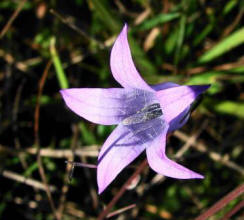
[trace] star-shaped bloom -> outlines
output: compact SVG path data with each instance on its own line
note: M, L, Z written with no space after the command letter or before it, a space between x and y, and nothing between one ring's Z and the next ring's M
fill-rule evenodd
M107 139L101 149L98 157L97 178L99 193L102 193L105 189L125 167L129 164L145 150L148 162L151 168L158 173L173 178L182 179L203 178L203 176L184 167L169 159L166 155L165 149L166 145L166 137L167 133L179 128L185 124L189 117L189 111L191 103L196 99L196 97L207 89L209 85L180 86L177 84L169 82L151 86L146 83L141 77L134 65L131 55L127 37L127 25L125 25L116 40L111 51L110 64L112 74L115 79L123 88L111 88L107 89L99 88L74 88L61 90L61 94L67 105L70 109L80 116L94 123L105 125L118 125Z

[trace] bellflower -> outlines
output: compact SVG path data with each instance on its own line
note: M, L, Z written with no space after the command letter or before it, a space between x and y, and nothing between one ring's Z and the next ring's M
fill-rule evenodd
M110 61L110 65L113 77L124 88L111 88L107 89L101 88L74 88L61 90L62 96L67 106L78 115L94 123L105 125L119 124L107 139L102 147L98 157L97 178L99 193L102 193L106 187L110 184L121 171L145 150L149 165L153 170L160 174L173 178L182 179L203 178L203 176L184 167L169 159L166 155L165 150L167 133L179 128L185 124L189 117L189 109L191 104L196 98L196 97L207 89L209 85L180 86L177 84L169 82L151 86L146 83L141 77L134 65L131 55L127 37L127 26L126 23L114 44L111 52Z

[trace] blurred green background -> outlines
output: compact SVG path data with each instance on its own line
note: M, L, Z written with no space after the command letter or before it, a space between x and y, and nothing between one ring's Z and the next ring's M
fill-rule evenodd
M97 196L96 169L75 168L73 181L68 182L70 167L65 164L66 159L96 164L98 150L114 127L95 125L80 118L66 108L59 92L60 88L79 87L107 88L119 86L112 77L109 67L109 59L111 46L126 21L129 26L129 40L134 60L138 69L145 80L151 84L170 81L182 84L212 84L201 104L184 127L169 137L167 148L167 154L187 167L205 175L205 180L178 180L160 177L148 168L141 174L138 184L126 192L113 209L116 210L135 203L135 207L114 217L121 219L193 219L244 181L243 144L244 93L242 89L244 78L244 31L243 24L244 2L236 0L223 1L189 0L176 1L122 0L107 1L103 0L53 0L49 1L35 0L0 0L0 165L0 219L10 219L17 215L19 219L55 219L54 209L60 219L95 219L144 158L143 154L122 172L101 196ZM244 197L238 197L210 219L220 219ZM238 219L241 214L239 211L232 219ZM46 174L40 176L41 167ZM44 186L49 186L49 194Z

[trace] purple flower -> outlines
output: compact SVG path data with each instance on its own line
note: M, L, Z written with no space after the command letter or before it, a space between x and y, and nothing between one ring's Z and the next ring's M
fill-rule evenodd
M204 177L184 167L169 159L165 154L166 138L166 134L183 126L189 118L189 111L191 103L195 100L197 96L209 88L209 85L189 86L180 86L174 83L169 82L151 86L144 81L136 69L132 59L127 38L127 25L125 25L115 42L111 51L110 64L113 76L116 80L124 88L112 88L108 89L96 88L76 88L61 90L61 93L68 107L78 115L94 123L106 125L119 124L107 139L102 147L98 157L97 178L99 193L102 193L121 171L145 150L150 167L158 173L169 177L181 179L202 178Z

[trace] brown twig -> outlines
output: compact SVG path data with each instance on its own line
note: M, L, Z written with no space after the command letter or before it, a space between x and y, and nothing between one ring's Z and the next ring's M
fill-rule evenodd
M137 16L136 17L134 21L134 25L138 25L142 23L143 21L147 19L148 15L149 17L152 11L150 7L146 7L144 11L142 12Z
M10 64L14 65L15 68L23 72L27 72L30 68L31 67L36 65L42 62L43 58L39 56L37 57L31 58L21 61L16 61L15 57L10 53L2 49L0 49L0 57L4 59L8 64Z
M77 156L95 157L99 156L98 155L98 149L92 148L94 147L98 148L96 147L98 146L94 145L92 146L84 147L84 149L75 149L72 153L72 150L66 149L65 150L61 149L52 149L44 148L40 150L40 154L41 156L57 158L69 158L73 154ZM30 148L29 147L26 151L29 153L34 154L36 154L36 149Z
M130 185L130 184L137 175L143 171L147 164L147 159L145 159L137 168L133 174L130 177L123 185L113 198L109 203L105 209L100 214L97 219L97 220L101 220L105 218L108 214L111 208L116 204L119 199L124 193L126 190L128 185Z
M20 142L17 134L18 128L18 122L17 124L18 116L19 105L21 98L21 96L23 89L25 81L22 81L18 88L14 101L13 109L12 113L13 131L15 135L14 139L15 147L16 149L20 149ZM19 156L20 162L23 168L23 169L27 169L28 166L26 161L22 154L17 155Z
M74 216L79 219L87 219L91 220L96 219L91 217L92 216L86 216L88 215L84 212L86 211L81 210L81 208L80 207L76 207L76 204L72 202L66 202L65 208L65 212L69 214L70 215Z
M243 184L241 185L240 185L232 191L225 196L211 207L206 211L195 219L196 220L205 220L209 217L214 215L217 212L227 205L230 202L239 196L244 193L244 184Z
M230 218L231 217L242 208L244 207L244 201L243 200L239 202L235 207L225 214L223 218L220 220L229 220Z
M90 196L92 200L92 206L94 210L98 210L97 209L99 203L98 200L98 196L96 188L95 188L92 176L90 172L90 169L84 169L84 174L87 181L88 183L89 181L89 190ZM81 155L80 158L83 163L81 163L83 167L85 166L83 165L87 165L85 167L92 168L98 167L95 165L91 165L87 164L87 157L83 155Z
M197 195L196 197L192 189L186 185L187 186L183 186L183 188L186 192L191 198L192 202L196 205L197 209L201 210L203 207L203 203L200 203L202 202L198 199Z
M117 210L108 214L106 218L110 218L114 216L122 213L126 211L135 207L136 207L136 204L132 204L132 205L127 206Z
M138 13L132 12L127 9L122 3L120 0L115 0L114 2L117 6L121 14L124 14L133 18L138 17Z
M47 64L44 71L39 83L38 93L37 96L37 100L34 117L34 129L35 143L37 150L37 160L39 172L40 175L45 188L49 203L53 213L57 220L59 220L60 219L57 213L54 203L51 193L48 183L45 173L44 166L43 168L42 160L40 154L39 135L39 125L40 105L40 100L45 82L50 68L52 63L51 60L47 63Z
M36 189L45 190L45 187L43 183L39 181L35 180L31 178L28 178L24 176L18 174L14 172L7 170L5 170L0 173L6 178L11 179L24 184L31 186ZM56 191L56 187L54 186L50 186L50 190L53 192Z
M62 217L65 205L66 200L66 196L68 192L69 188L68 179L68 175L70 172L72 168L71 166L66 166L66 171L64 179L64 184L63 184L61 192L62 192L59 201L59 206L57 210L58 214L60 219L62 219ZM74 151L77 145L77 141L79 136L79 130L77 125L74 125L72 126L73 134L70 147L72 151L73 154L68 158L68 160L73 161L74 159Z
M163 0L163 8L162 13L167 14L169 11L171 7L171 4L173 4L168 1L170 0ZM162 36L166 36L169 30L170 25L171 24L167 22L167 24L166 22L163 26L162 32Z
M27 0L22 0L19 4L17 8L11 16L7 23L6 24L3 28L0 34L0 39L4 36L11 26L13 22L17 17L22 9Z
M181 73L189 75L193 75L202 73L208 71L214 71L212 70L219 71L225 71L230 70L234 68L237 68L243 66L244 62L244 58L242 56L241 58L234 62L228 63L226 63L212 67L202 66L192 68L180 71L179 73ZM174 65L167 63L162 64L162 66L163 70L167 70L173 72L175 71L175 69Z
M182 157L185 152L191 147L194 142L195 144L197 139L204 129L206 129L206 128L208 124L208 120L205 120L202 124L198 130L191 135L190 136L190 137L181 148L175 155L174 158L178 159Z
M239 12L231 24L226 28L224 30L220 38L221 39L229 35L235 28L240 22L243 16L244 12L243 8L241 8Z
M187 70L187 74L192 75L201 73L209 70L224 71L231 70L231 69L243 66L244 62L244 60L242 56L240 59L234 62L221 64L222 65L218 65L214 67L213 66L210 70L208 67L197 67L190 69Z
M45 68L42 76L40 80L38 89L37 100L35 111L34 118L35 119L34 128L35 142L38 143L39 141L39 133L38 135L39 129L39 123L40 107L40 100L42 93L43 89L48 73L51 66L52 62L53 61L49 60Z
M96 157L98 156L98 146L96 145L92 145L90 146L85 146L81 148L83 149L76 149L73 151L69 149L50 149L46 148L40 149L40 156L44 157L63 158L68 158L72 156L73 154L76 156ZM29 148L25 151L31 154L36 154L37 152L38 151L34 148Z
M226 166L240 173L240 174L244 175L244 171L243 167L242 167L238 165L232 161L231 161L227 158L223 158L223 156L216 152L209 150L207 146L204 144L200 142L198 143L194 141L192 144L193 148L201 152L207 153L210 158L215 161L217 161ZM180 131L175 131L173 135L180 139L184 141L187 141L189 138L190 137L186 134Z
M154 45L155 40L160 33L160 29L159 27L156 27L152 28L148 35L147 35L145 40L143 44L144 51L147 51L153 47Z
M105 48L105 45L104 44L93 37L88 35L87 33L75 25L73 19L69 19L72 17L67 18L62 15L58 12L53 9L50 9L50 13L56 17L63 23L79 34L84 37L88 40L93 42L97 44L101 49Z
M96 157L98 156L98 146L96 145L93 145L89 146L82 146L82 149L75 149L73 153L72 150L68 149L56 149L44 148L40 149L40 153L39 151L41 157L61 158L65 158L67 159L71 157L74 152L75 157L76 156ZM9 147L4 146L0 144L0 151L2 151L2 152L14 155L23 154L29 154L36 155L37 153L37 149L33 147L30 147L26 149L13 149Z

